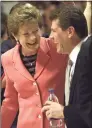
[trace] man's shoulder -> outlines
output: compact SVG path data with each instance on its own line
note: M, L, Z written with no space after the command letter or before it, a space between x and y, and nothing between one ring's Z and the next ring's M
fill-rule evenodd
M9 39L4 41L3 41L1 45L1 54L2 54L14 47L14 46L17 44L13 42Z
M85 40L84 41L81 47L80 51L78 55L77 61L76 64L78 70L79 67L80 71L79 69L80 72L84 70L84 71L88 71L90 67L91 68L90 64L91 66L92 64L92 36L90 36Z
M88 36L86 40L83 42L82 47L83 48L87 49L88 47L89 49L92 44L92 35L91 35L89 36Z
M15 47L11 49L2 54L2 56L10 56L13 52L15 48Z
M89 52L92 52L92 36L88 36L90 37L87 37L87 39L83 41L80 51L79 55L82 55L87 56L91 53Z
M9 49L14 47L16 44L15 42L11 42L13 41L9 39L4 41L3 41L1 45L2 48L8 47Z

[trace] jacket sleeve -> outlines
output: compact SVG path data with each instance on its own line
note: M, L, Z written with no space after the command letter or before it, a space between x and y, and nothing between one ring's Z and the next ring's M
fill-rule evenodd
M10 128L12 124L18 110L18 95L16 90L15 90L13 81L10 80L7 74L5 69L4 64L3 64L5 76L6 78L6 82L5 95L4 93L5 99L3 101L1 109L1 127L4 128Z
M79 128L77 127L82 128L91 128L91 122L88 121L88 115L86 118L86 114L82 111L81 110L79 107L80 106L74 105L68 105L70 106L65 106L64 111L65 120L65 124L66 124L68 128ZM80 115L85 114L84 117L86 119L87 119L85 122L82 116Z

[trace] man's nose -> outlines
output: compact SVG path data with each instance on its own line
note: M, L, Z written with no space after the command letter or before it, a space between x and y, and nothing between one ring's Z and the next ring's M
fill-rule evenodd
M51 32L49 36L49 38L53 38L53 33Z

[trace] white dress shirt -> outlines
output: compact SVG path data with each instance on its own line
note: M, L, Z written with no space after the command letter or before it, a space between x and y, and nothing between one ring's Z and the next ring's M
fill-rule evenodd
M73 76L76 62L77 58L79 52L83 41L81 41L72 51L69 56L69 61L71 61L72 65L69 65L68 63L66 70L65 83L65 105L67 106L69 102L70 90L71 81Z

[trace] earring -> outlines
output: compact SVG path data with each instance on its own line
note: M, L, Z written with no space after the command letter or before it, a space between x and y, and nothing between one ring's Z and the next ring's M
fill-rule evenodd
M17 44L20 44L19 40L16 40Z

